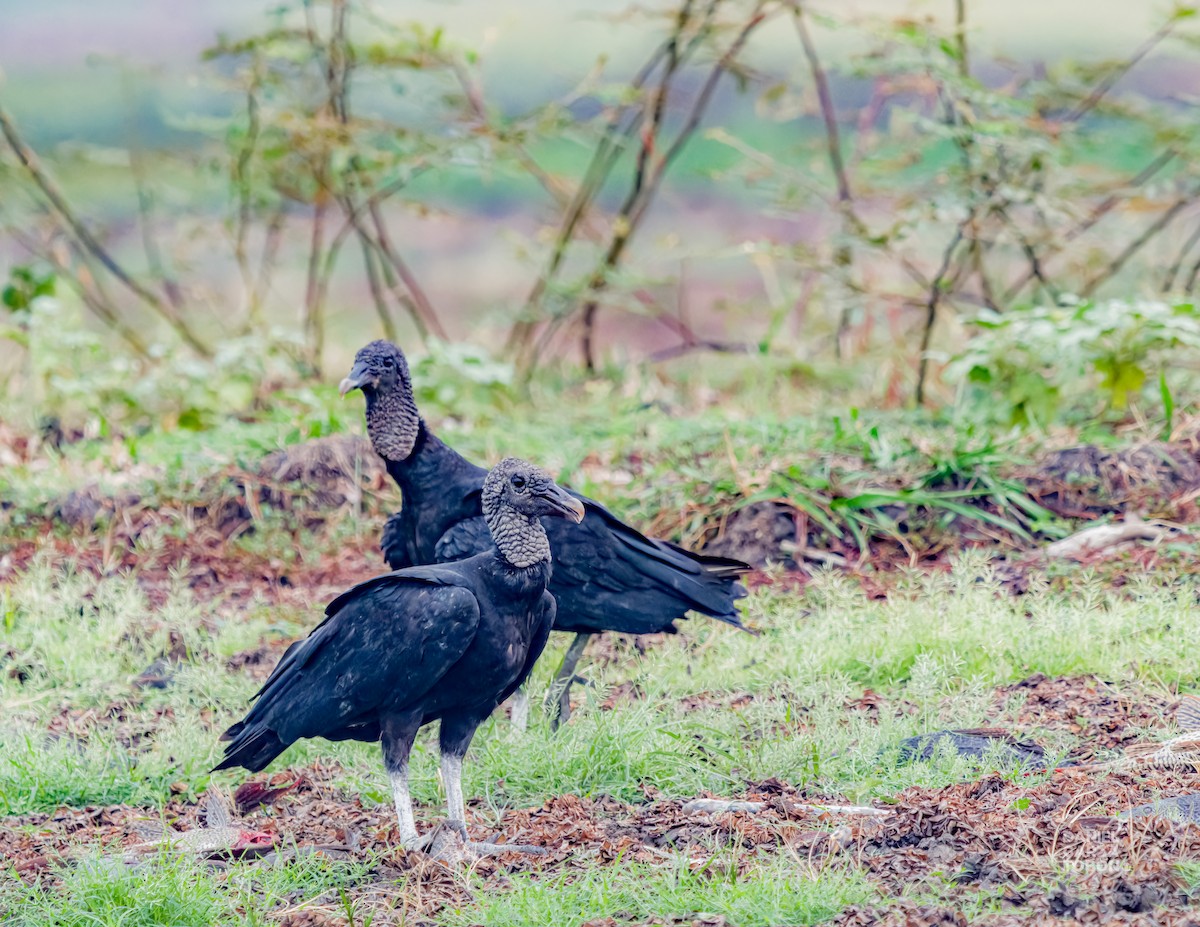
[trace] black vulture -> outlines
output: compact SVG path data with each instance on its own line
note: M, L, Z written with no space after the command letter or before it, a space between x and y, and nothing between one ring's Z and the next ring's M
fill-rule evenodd
M570 712L569 689L577 663L591 634L606 631L640 634L677 631L674 624L691 609L745 630L734 602L746 593L737 578L752 569L741 561L693 553L667 541L646 537L591 499L572 493L584 506L588 517L578 529L552 522L546 525L554 562L549 588L559 603L554 630L576 633L550 693L559 697L554 722L565 721ZM488 542L486 525L481 515L481 489L486 471L462 457L435 436L417 411L409 368L400 348L380 339L359 350L350 374L339 383L342 396L357 388L365 393L367 430L373 445L402 491L402 509L387 520L380 545L391 568L455 560L479 552Z
M478 725L523 682L546 643L557 606L546 588L551 569L551 549L540 516L555 515L580 523L585 508L538 467L509 457L487 474L481 490L481 504L492 541L488 550L452 563L408 567L364 581L330 602L325 619L310 635L287 650L259 692L249 714L220 737L228 742L217 770L238 766L258 772L299 738L322 737L332 740L382 741L384 762L392 784L402 845L411 848L418 840L407 779L409 754L419 727L440 718L440 746L450 825L465 836L465 814L461 780L462 760Z

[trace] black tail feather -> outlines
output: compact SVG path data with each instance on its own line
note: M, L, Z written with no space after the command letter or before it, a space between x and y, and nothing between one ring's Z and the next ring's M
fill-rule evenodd
M274 730L261 725L246 728L240 723L230 728L220 739L231 741L226 748L224 758L212 771L240 767L255 772L260 771L285 750L289 744L283 743Z

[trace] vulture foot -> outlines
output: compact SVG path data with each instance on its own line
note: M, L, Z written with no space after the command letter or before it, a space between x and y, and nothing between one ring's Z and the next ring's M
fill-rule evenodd
M536 856L546 855L548 851L544 848L535 845L517 844L501 844L483 841L477 842L467 839L465 826L458 822L444 822L436 827L420 841L420 845L416 847L436 859L449 864L468 863L481 857L500 856L509 853L517 853Z

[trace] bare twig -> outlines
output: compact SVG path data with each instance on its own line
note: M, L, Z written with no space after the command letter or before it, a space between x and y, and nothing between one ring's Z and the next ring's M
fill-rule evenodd
M653 364L677 358L688 354L705 351L716 353L751 353L751 346L740 342L728 342L705 339L698 339L693 341L688 341L652 352L646 359Z
M839 127L827 76L804 17L803 5L797 2L793 7L793 22L804 51L816 89L824 126L828 159L834 174L838 193L837 201L839 214L844 225L861 236L865 230L854 209L848 174L842 153ZM832 264L844 282L854 262L852 249L848 241L837 247ZM851 308L847 300L840 310L834 346L835 353L840 359L845 333L849 330Z
M512 326L505 349L513 352L527 346L537 321L536 313L562 265L577 228L585 217L625 148L628 139L637 129L646 111L644 106L633 110L623 107L615 108L607 121L589 164L561 223L546 267L539 276L526 299L522 317ZM629 89L635 93L641 90L679 38L672 32L651 54L630 82ZM694 37L679 57L686 61L705 37L720 0L710 0ZM552 322L540 341L545 344L562 319ZM690 11L693 0L685 0L685 8ZM539 350L536 346L530 353L536 356Z
M1030 272L1050 297L1052 301L1057 302L1059 295L1057 288L1052 284L1046 275L1039 256L1033 245L1025 234L1012 217L1005 205L997 203L992 207L993 211L1000 216L1016 238L1029 264Z
M252 83L246 92L247 127L245 139L239 148L233 163L232 176L237 198L237 209L234 233L234 256L242 278L246 302L247 328L252 328L258 324L261 312L260 289L252 275L246 247L246 243L253 216L253 187L250 178L251 161L255 152L261 128L256 83Z
M1187 256L1200 241L1200 223L1197 224L1180 249L1176 259L1167 270L1159 291L1165 294L1171 291L1184 261Z
M594 292L604 286L604 275L619 259L629 232L630 215L644 189L651 160L660 133L665 106L673 80L681 62L679 43L690 19L692 0L685 0L678 13L674 30L667 44L665 64L658 84L645 104L649 113L641 133L641 142L637 155L633 181L614 223L616 227L601 269L594 277L589 287ZM587 371L592 372L595 368L593 345L595 319L598 303L590 299L583 309L582 320L581 349Z
M1128 261L1151 240L1156 236L1184 209L1194 202L1200 194L1200 185L1177 199L1136 238L1132 241L1101 270L1086 282L1080 290L1080 295L1086 298L1092 296L1098 287L1117 274Z
M323 191L319 191L314 203L310 231L310 241L306 277L305 304L303 327L305 340L315 374L320 376L324 334L323 306L324 302L319 275L324 245L324 232L328 201Z
M955 0L955 36L959 73L964 78L970 76L966 22L966 0Z
M380 252L404 284L412 301L411 315L423 317L424 323L421 328L427 328L444 341L447 335L432 304L415 276L391 241L377 200L369 200L367 206L375 229L377 242Z
M0 106L0 129L23 167L47 200L55 213L84 251L94 258L123 285L164 319L189 346L203 357L212 357L212 350L194 334L184 319L167 303L128 274L79 219L56 183L42 167L35 153L23 140L7 110Z
M917 406L924 406L925 388L928 366L928 353L938 306L943 294L943 284L950 269L954 253L963 239L967 228L974 218L973 209L957 226L955 232L943 253L941 264L929 286L929 291L926 303L926 317L919 350L918 382L916 387L915 400Z
M1190 268L1183 290L1185 294L1190 296L1195 286L1198 275L1200 275L1200 258L1197 259Z
M274 209L265 226L263 246L257 274L250 295L249 306L260 307L266 295L273 272L281 243L285 216L284 209L281 205Z
M375 250L367 239L360 236L360 242L364 264L364 268L372 297L385 337L390 341L394 342L398 340L395 324L387 305L386 299L382 288Z
M616 223L613 238L598 271L593 276L588 290L591 294L583 307L584 333L583 337L584 359L588 370L595 369L592 353L591 333L598 302L595 295L605 286L608 275L620 260L625 248L642 221L657 192L668 169L698 128L721 78L741 51L752 32L766 19L765 8L769 0L760 0L730 45L711 69L684 122L663 155L659 158L647 175L640 172L635 176L634 188L620 215L622 220ZM649 145L652 149L655 141L651 137Z
M167 299L177 312L183 309L183 299L179 286L165 267L154 231L152 214L153 196L148 187L147 182L143 151L134 116L135 101L130 76L126 73L121 76L127 105L127 130L129 138L130 172L134 187L138 214L138 224L149 271L152 276L159 281Z
M120 317L98 278L87 269L88 255L80 252L77 244L73 242L72 247L86 265L82 268L72 268L65 259L64 249L54 248L40 249L23 240L16 231L12 232L32 254L40 254L59 271L61 277L79 296L86 308L115 332L142 358L150 358L150 350L139 334ZM95 291L88 287L89 283L93 284Z
M545 171L532 155L527 146L518 139L505 138L516 154L518 160L528 173L539 183L561 208L567 208L572 200L570 188L563 180ZM488 125L489 119L482 92L463 63L456 57L450 61L451 69L459 83L468 104L482 124ZM584 231L591 237L599 237L599 230L595 228L587 217L582 217Z
M1097 106L1117 82L1171 34L1180 22L1178 18L1173 17L1148 38L1127 58L1106 75L1093 89L1066 117L1064 121L1068 123L1076 122Z
M793 8L793 21L804 51L816 89L825 129L828 157L836 179L839 203L850 204L852 195L841 149L839 128L826 73L822 65L804 17L803 5L797 2Z
M1113 193L1097 204L1083 220L1056 238L1043 252L1040 259L1043 268L1046 261L1065 250L1070 244L1093 227L1119 204L1123 198L1120 194ZM1171 162L1179 153L1173 149L1167 149L1158 155L1136 175L1122 185L1122 189L1135 189L1145 184ZM1009 286L1003 297L1004 304L1010 304L1023 288L1036 277L1035 270L1029 269Z

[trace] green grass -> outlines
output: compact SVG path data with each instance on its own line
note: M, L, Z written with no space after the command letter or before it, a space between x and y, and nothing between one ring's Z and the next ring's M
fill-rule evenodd
M258 925L271 922L267 916L297 906L321 905L341 912L345 888L365 876L363 865L302 860L285 867L234 865L227 873L216 873L185 855L164 852L134 868L121 863L119 856L93 852L56 872L62 883L52 889L0 879L0 913L12 927L206 927L213 925Z
M856 582L836 573L819 574L802 593L763 587L746 600L746 619L762 633L757 638L702 619L686 622L681 633L607 664L585 660L579 705L571 722L555 736L539 712L523 737L498 716L479 729L465 770L479 825L496 824L506 808L536 806L564 793L642 802L649 787L665 798L740 794L749 783L776 777L809 790L858 802L891 798L910 785L939 787L1006 766L998 755L977 763L942 752L926 763L899 764L897 743L933 729L991 724L995 687L1030 676L1094 673L1128 694L1195 690L1200 680L1192 655L1200 648L1196 581L1133 576L1120 590L1091 573L1075 571L1066 590L1035 577L1030 592L1016 598L1003 589L986 555L960 554L949 574L908 571L893 577L887 599L867 599ZM267 637L294 638L317 623L322 602L305 609L195 597L181 574L161 605L152 607L135 570L97 578L46 552L0 588L5 647L0 663L0 816L118 803L160 809L180 787L194 800L211 784L232 788L244 775L208 773L219 752L216 734L243 711L255 681L225 668L227 658ZM626 859L569 870L514 874L502 889L464 885L460 910L442 913L448 924L538 922L559 911L575 924L588 918L719 912L733 925L816 923L873 894L853 868L813 872L782 850L744 861L736 882L712 869L693 873L681 858L651 865ZM56 893L0 876L0 910L18 911L21 925L179 923L259 923L285 905L317 905L341 912L345 869L313 861L307 876L292 864L267 871L242 863L223 873L200 872L181 859L165 858L128 873L87 864L65 871ZM274 769L332 760L342 771L336 785L389 814L390 797L376 745L303 742L288 750ZM426 730L413 753L413 787L426 826L443 814L434 730ZM166 690L136 689L131 680L167 648L172 630L182 635L189 655ZM530 683L535 703L544 692L566 641L556 638ZM844 707L868 687L885 699L878 720ZM1060 753L1075 745L1065 732L1022 730ZM641 697L605 708L606 698L630 685ZM266 530L254 541L268 550L281 534ZM102 852L84 839L76 850L89 859ZM345 903L366 903L351 890ZM303 877L307 887L280 887Z
M478 827L496 826L507 809L534 807L565 794L642 804L648 792L669 799L742 794L750 784L776 777L818 796L889 801L911 785L938 788L992 771L1022 777L998 752L978 763L941 751L927 762L899 763L899 742L941 728L997 724L997 687L1032 675L1095 674L1131 698L1200 689L1195 547L1185 538L1161 548L1171 571L1124 576L1119 588L1098 573L1058 564L1032 577L1026 594L1012 596L987 552L960 552L948 572L865 571L888 595L868 599L858 579L821 572L800 592L785 584L758 588L743 604L755 637L702 618L682 623L681 634L648 641L644 654L620 643L611 662L585 658L574 718L555 735L539 711L522 737L499 715L479 728L464 774ZM39 554L0 583L0 818L122 803L153 813L177 797L195 801L211 784L228 790L247 778L241 773L211 774L221 729L241 715L257 682L226 664L239 651L303 635L320 620L324 600L289 605L196 595L181 562L162 567L169 546L194 530L187 507L223 494L266 453L314 436L362 431L362 399L335 397L336 368L315 386L262 389L258 383L287 368L279 357L254 360L235 344L220 364L128 370L93 353L36 356L35 392L53 399L28 407L12 396L0 401L0 417L28 435L42 410L86 427L88 437L0 471L1 556L18 543L39 545ZM925 528L955 539L967 501L1049 536L1068 528L1022 505L1006 474L1038 449L1035 440L970 430L949 415L859 410L820 398L827 378L774 359L729 359L698 375L684 368L629 387L615 378L583 381L549 370L522 393L505 369L456 346L416 361L422 408L449 442L481 462L515 452L532 458L634 521L691 540L720 515L752 499L787 498L834 534L885 531L884 507L924 509ZM665 852L656 862L622 857L515 871L501 878L458 872L438 923L495 925L720 914L733 926L819 923L851 904L887 903L849 860L813 867L782 846L743 851L716 841L699 856ZM0 872L0 918L21 925L262 924L291 909L314 908L364 924L369 913L421 905L422 881L314 859L270 867L242 862L214 872L169 855L132 870L102 860L105 850L81 834L70 852L76 863L37 885ZM390 487L323 527L304 528L285 512L270 511L217 553L231 564L314 565L346 546L369 550L395 495ZM123 515L88 532L46 522L45 512L65 492L95 483L107 494L135 493L155 523L141 531L130 571L85 569ZM391 800L377 745L304 741L290 748L272 769L334 763L332 801L363 802L388 821ZM434 728L419 736L410 773L423 827L444 813ZM136 688L132 680L169 648L180 635L188 655L165 690ZM529 684L537 705L567 642L556 635ZM1058 756L1080 745L1066 730L1022 729ZM1002 902L985 893L952 902L972 917L994 912ZM846 707L867 688L883 699L877 718Z
M764 863L753 862L746 872L738 873L736 852L731 848L692 869L684 856L660 866L640 865L619 861L611 866L553 878L524 876L514 878L510 892L488 895L469 910L451 912L445 923L450 927L465 927L482 922L492 927L524 927L531 924L575 924L611 916L632 923L656 916L685 918L701 914L720 915L739 927L770 927L774 925L810 925L827 921L848 905L864 902L874 893L863 875L850 868L815 869L806 861L783 855Z

